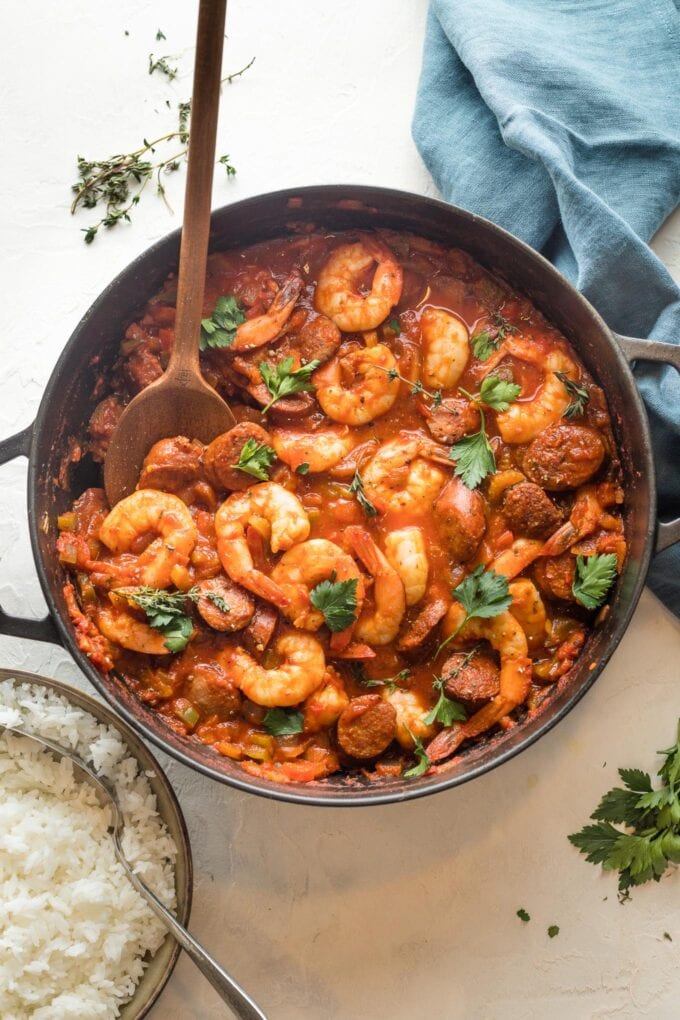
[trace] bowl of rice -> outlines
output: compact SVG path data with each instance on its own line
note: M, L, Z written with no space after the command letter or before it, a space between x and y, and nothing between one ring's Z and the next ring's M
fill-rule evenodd
M59 759L33 741L2 730L2 725L18 727L74 750L115 784L125 823L123 847L134 870L185 926L189 919L192 890L192 856L185 822L174 792L155 758L130 728L102 704L63 683L25 672L0 669L0 1016L5 1020L136 1020L146 1015L166 984L179 955L179 947L132 886L115 856L109 829L109 812L67 759Z

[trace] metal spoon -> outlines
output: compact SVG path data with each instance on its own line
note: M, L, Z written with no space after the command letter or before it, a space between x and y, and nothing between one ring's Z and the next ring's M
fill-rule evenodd
M174 343L165 374L139 393L126 408L111 437L104 465L104 482L108 501L112 506L135 489L144 458L153 444L163 438L182 435L208 443L237 423L227 404L202 377L199 364L199 338L203 301L210 225L212 188L226 5L226 0L200 0L194 72L187 174L179 269Z
M101 798L111 809L111 828L115 853L133 886L147 902L156 916L167 928L239 1020L268 1020L267 1016L233 978L221 967L133 871L123 852L120 837L124 827L124 823L115 788L109 780L98 774L74 752L46 738L15 727L0 724L0 732L8 732L31 740L47 748L59 757L70 759Z

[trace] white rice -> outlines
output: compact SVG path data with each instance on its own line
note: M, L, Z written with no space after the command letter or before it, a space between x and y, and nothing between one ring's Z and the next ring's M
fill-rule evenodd
M167 933L129 882L115 856L108 828L110 810L100 806L93 788L73 775L72 763L55 757L29 740L0 733L0 1017L5 1020L104 1020L120 1016L120 1006L131 997L145 969L144 954L157 951ZM166 905L175 907L174 874L176 847L158 813L150 785L116 729L101 722L47 687L0 680L0 721L47 737L81 754L116 785L125 823L123 846L131 865Z

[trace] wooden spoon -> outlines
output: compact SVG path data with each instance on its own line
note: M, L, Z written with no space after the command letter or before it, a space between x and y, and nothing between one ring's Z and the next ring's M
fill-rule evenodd
M104 479L107 498L111 507L135 489L145 456L153 444L162 438L182 435L207 443L237 423L227 404L202 377L199 365L199 337L204 291L210 226L211 202L226 6L226 0L200 0L191 110L189 151L179 269L175 337L169 363L163 376L141 391L127 407L112 435L104 465Z

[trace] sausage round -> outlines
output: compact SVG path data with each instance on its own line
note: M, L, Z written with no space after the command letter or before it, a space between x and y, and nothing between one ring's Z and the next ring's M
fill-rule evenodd
M562 519L562 514L541 488L533 482L523 482L512 487L506 491L502 507L503 513L513 531L518 534L535 537L557 528Z
M480 417L478 409L472 402L464 398L448 398L445 405L434 409L423 403L418 404L419 413L425 418L428 429L435 440L446 444L455 444L467 434L478 431L480 424Z
M202 718L217 716L221 719L227 719L235 716L239 713L241 702L241 695L228 678L223 668L217 662L197 663L189 676L187 688L188 697L198 710Z
M397 716L394 706L382 700L379 695L372 694L353 698L341 714L337 726L337 736L339 745L346 754L354 758L367 759L375 757L383 752L395 737Z
M524 453L523 469L529 480L546 489L553 491L562 491L578 487L590 479L599 469L604 459L605 449L601 435L592 427L574 424L555 424L544 430L533 440Z
M484 533L486 525L484 509L484 499L479 491L470 489L455 475L442 490L434 504L433 508L441 530L447 541L452 557L459 562L464 562L472 556L478 547Z
M197 611L203 619L212 629L222 632L235 632L247 626L252 619L255 611L255 603L253 597L244 589L227 578L218 576L198 583ZM211 596L223 600L229 608L227 612L223 611Z
M302 365L314 360L324 363L334 356L340 346L342 335L339 329L332 320L321 314L305 323L298 336L299 353Z
M534 569L534 577L539 587L547 596L567 601L576 602L572 589L575 577L575 558L571 553L567 552L555 557L541 558L537 560Z
M201 459L203 452L203 445L199 442L183 436L163 439L154 444L144 461L139 481L139 488L159 489L170 492L177 492L198 481L201 476Z
M243 421L213 440L205 450L203 458L204 467L209 480L215 488L230 491L241 491L247 489L258 480L235 467L246 442L252 438L257 444L265 444L271 446L270 436L261 426L249 421Z
M498 665L490 655L478 652L468 659L466 653L459 652L450 656L442 667L441 673L445 680L445 692L448 697L467 702L477 702L490 700L500 692L500 673Z

